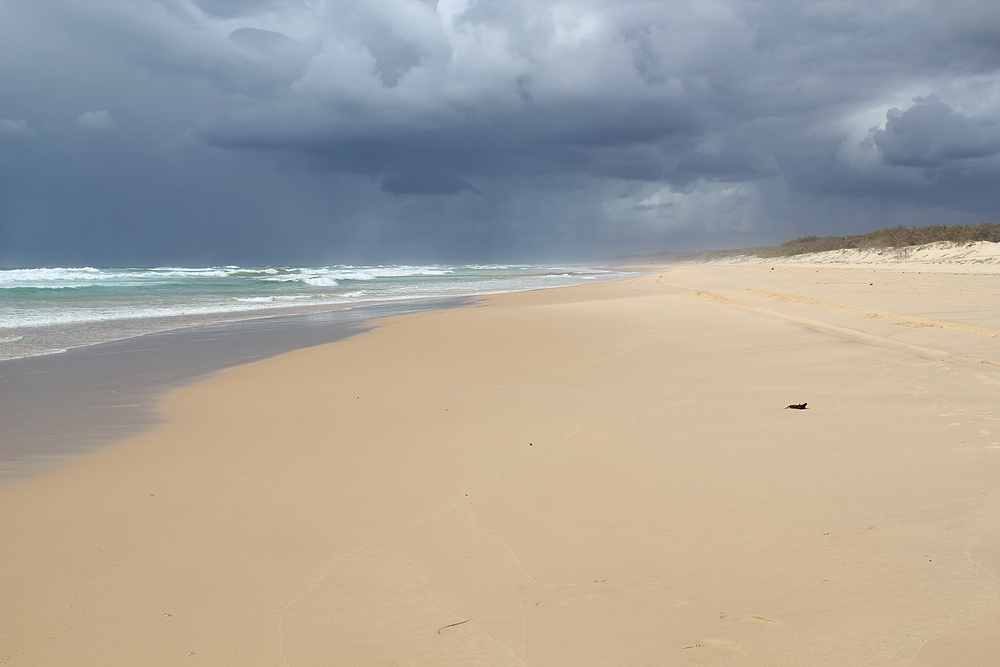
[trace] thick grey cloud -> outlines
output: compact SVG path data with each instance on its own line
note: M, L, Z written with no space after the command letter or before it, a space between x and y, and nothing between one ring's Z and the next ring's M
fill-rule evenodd
M86 111L79 116L76 122L77 127L84 130L111 130L114 126L114 122L108 110Z
M3 263L263 262L539 259L780 241L792 235L850 233L892 224L963 223L994 219L998 198L987 185L1000 176L1000 75L1000 16L989 2L950 5L909 2L695 2L412 0L61 0L48 3L0 0L1 138L0 259Z
M956 112L935 95L928 99L916 98L914 105L905 111L895 108L888 110L885 128L873 131L873 140L881 152L886 164L934 167L941 166L947 162L967 159L992 157L1000 153L1000 126L993 120L966 116Z
M278 10L293 3L285 2L281 0L195 0L194 5L208 16L223 18L233 18L253 16L269 11ZM304 6L299 3L299 7Z

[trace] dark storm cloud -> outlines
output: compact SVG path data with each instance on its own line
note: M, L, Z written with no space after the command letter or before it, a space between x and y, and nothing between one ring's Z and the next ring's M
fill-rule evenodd
M1000 153L1000 126L992 120L966 116L956 112L938 97L934 96L927 99L917 98L914 105L905 111L895 108L889 110L884 128L873 132L873 140L887 164L898 165L936 167L947 162L966 159L991 157Z
M197 247L206 261L309 261L314 257L482 259L617 253L694 243L739 244L778 241L798 233L849 233L894 224L977 222L994 217L998 198L988 186L1000 174L999 15L991 3L843 2L661 2L425 0L342 1L304 0L66 0L50 3L0 0L3 9L1 141L4 152L0 247L5 262L93 256L184 259Z

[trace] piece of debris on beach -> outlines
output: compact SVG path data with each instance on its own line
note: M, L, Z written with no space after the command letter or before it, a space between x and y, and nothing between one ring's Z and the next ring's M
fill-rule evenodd
M807 403L803 403L799 404L792 404L788 405L785 409L789 409L804 410L806 409Z

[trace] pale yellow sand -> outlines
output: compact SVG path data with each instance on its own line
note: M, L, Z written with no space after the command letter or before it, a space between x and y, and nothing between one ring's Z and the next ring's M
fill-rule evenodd
M483 306L395 318L361 337L239 368L169 396L167 426L36 479L0 488L4 665L595 665L996 665L1000 654L1000 275L758 265L665 268L659 273L612 283L491 298ZM806 411L783 409L804 401Z
M935 242L922 245L897 248L877 248L837 250L766 259L747 255L736 256L711 262L717 264L782 264L802 267L865 266L876 269L893 270L938 271L944 272L958 270L964 273L994 273L1000 270L1000 243L982 242L953 243L948 242Z

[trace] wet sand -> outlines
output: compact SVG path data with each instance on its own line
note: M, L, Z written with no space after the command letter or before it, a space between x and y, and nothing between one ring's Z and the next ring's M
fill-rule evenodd
M152 431L43 475L1 487L3 651L5 664L487 665L993 665L1000 654L1000 413L995 414L1000 378L1000 275L779 266L682 266L616 282L493 297L478 306L392 317L363 335L234 368L169 395L162 405L166 421Z
M464 298L396 302L341 310L250 319L156 332L66 350L62 353L0 360L0 482L32 475L57 466L67 457L80 455L142 432L163 420L156 407L164 393L230 367L249 363L298 349L335 342L370 329L372 320L390 315L471 304L472 300Z

